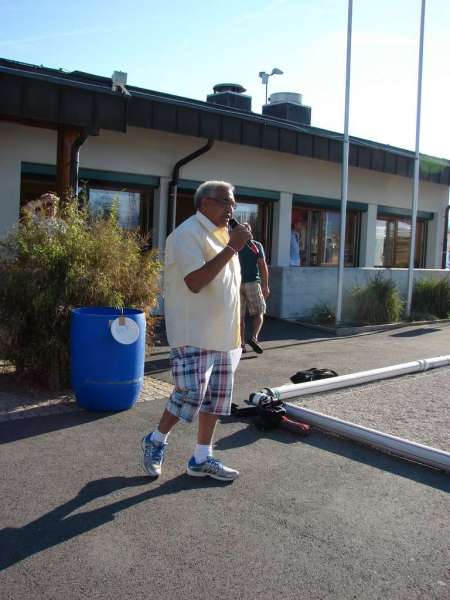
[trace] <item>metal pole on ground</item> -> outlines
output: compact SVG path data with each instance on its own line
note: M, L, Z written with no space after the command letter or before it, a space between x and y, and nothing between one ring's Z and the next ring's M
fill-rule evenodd
M446 471L450 471L450 453L439 449L421 444L402 438L333 417L286 402L285 406L288 416L319 428L376 448L395 455Z
M407 316L411 315L412 296L413 288L415 253L416 229L417 213L419 190L420 156L419 153L420 131L421 109L422 79L423 52L424 34L425 6L426 0L422 0L421 9L420 39L419 44L418 80L417 91L416 128L414 166L413 190L411 225L411 235L409 255L408 280L407 291Z
M346 71L345 96L344 132L343 147L342 171L341 180L341 203L340 226L339 255L337 286L336 315L336 326L341 322L342 314L342 300L344 271L346 226L347 206L348 182L349 144L349 136L348 132L349 124L350 77L351 63L352 14L352 10L353 0L349 0L348 5L347 44Z
M269 396L284 401L302 396L313 394L359 385L366 384L372 382L442 367L450 367L450 355L444 355L445 356L432 357L370 370L358 372L296 384L285 384L281 386L272 388L264 388L261 391L251 395L251 403L258 405L260 398L264 396Z

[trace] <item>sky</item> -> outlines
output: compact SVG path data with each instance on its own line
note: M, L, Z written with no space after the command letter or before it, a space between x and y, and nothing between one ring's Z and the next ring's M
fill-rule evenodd
M49 67L83 71L109 77L115 69L128 72L128 84L205 101L215 83L232 82L242 84L252 98L252 110L260 113L266 92L257 73L278 67L284 75L273 75L269 81L269 93L285 91L302 93L304 104L312 107L312 126L343 132L347 15L347 0L79 0L0 0L0 57ZM418 55L421 0L354 0L349 135L413 150L415 142ZM450 2L446 0L427 0L426 8L420 152L450 159L450 71L448 67L450 52Z

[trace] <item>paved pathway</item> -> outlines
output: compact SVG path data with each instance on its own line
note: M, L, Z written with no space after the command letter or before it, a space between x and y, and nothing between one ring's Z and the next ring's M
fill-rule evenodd
M215 454L240 470L242 475L232 486L185 476L185 464L195 443L195 428L180 424L172 433L161 479L154 481L143 475L139 465L139 440L158 420L170 389L167 350L160 348L148 359L144 399L131 410L118 413L59 412L68 398L45 408L16 407L19 414L48 409L52 414L0 423L0 495L0 587L2 600L111 600L162 598L169 600L271 600L275 598L319 600L380 600L446 600L450 597L449 548L450 533L449 508L450 481L449 475L389 456L354 443L314 431L307 439L281 431L262 433L245 420L223 419L218 428ZM268 322L262 358L248 352L241 365L236 386L236 399L241 403L253 390L282 384L299 368L329 366L343 373L428 356L449 353L449 327L426 327L422 333L409 327L401 338L387 333L342 340L328 339L293 326Z

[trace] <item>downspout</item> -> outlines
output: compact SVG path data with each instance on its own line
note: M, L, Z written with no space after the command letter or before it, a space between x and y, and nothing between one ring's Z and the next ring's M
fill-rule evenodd
M183 166L209 151L214 144L214 140L208 139L207 143L202 147L183 158L178 161L175 165L172 172L172 178L169 184L169 198L167 218L167 234L168 234L175 229L176 217L176 213L177 193L180 170Z
M446 208L445 214L444 225L445 223L443 240L442 261L442 269L446 269L447 263L447 254L450 250L448 247L448 240L449 224L450 208L449 204Z
M78 189L78 184L79 162L79 151L81 146L87 139L89 135L86 130L82 130L80 134L75 140L73 144L71 149L70 168L70 185L73 195L77 197Z

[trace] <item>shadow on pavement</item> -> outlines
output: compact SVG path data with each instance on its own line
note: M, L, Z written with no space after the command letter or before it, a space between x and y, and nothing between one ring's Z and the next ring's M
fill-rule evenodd
M164 372L170 369L170 360L167 356L167 358L158 359L154 360L150 359L145 361L144 366L144 375L150 375L153 373L157 373Z
M443 330L440 328L435 328L437 327L433 328L419 328L392 334L391 333L390 337L414 337L430 333L438 332Z
M224 417L219 420L225 425L232 422L242 422L248 426L244 429L240 429L229 435L221 438L215 443L215 447L219 450L225 450L247 446L255 442L261 438L269 439L284 444L291 444L302 440L302 438L288 431L280 429L276 429L264 431L259 430L253 423L253 419L245 420L235 419L232 417Z
M236 431L228 436L220 439L216 442L215 447L220 450L243 447L251 444L262 438L285 444L302 443L327 452L339 455L346 458L414 481L443 491L450 492L450 480L444 472L393 456L345 439L323 433L313 429L309 436L303 437L279 428L271 431L259 431L249 420L247 428ZM230 422L231 418L227 418L223 423Z
M289 322L267 316L260 337L265 352L269 352L275 350L325 342L333 342L337 343L354 338L363 336L375 336L387 333L382 330L378 330L350 335L341 336L337 336L331 333L321 331L307 328L300 324ZM154 348L147 356L145 367L145 374L156 374L168 371L170 367L169 355L170 347L162 347L160 348ZM418 330L416 328L390 335L392 337L411 337L442 330L437 328L422 328ZM242 359L251 358L256 358L253 356L249 357L244 355Z
M365 446L356 442L347 440L323 433L316 430L301 441L306 444L325 451L342 456L349 459L404 478L412 480L420 484L426 485L443 491L450 492L450 481L447 474L442 471L428 467L424 465L396 457Z
M113 502L103 507L69 516L70 514L92 501L127 488L143 486L153 482L148 476L128 477L115 477L96 480L89 483L81 489L77 496L67 502L21 528L5 528L0 531L0 545L2 552L0 559L0 570L3 570L31 556L96 528L106 523L114 520L116 514L142 502L151 500L157 497L200 488L222 487L230 484L211 479L204 479L198 480L183 474L137 495Z
M84 411L75 413L48 415L31 418L13 420L0 423L0 444L5 444L23 439L37 436L51 432L82 425L94 421L106 418L117 414L117 412L90 412Z

